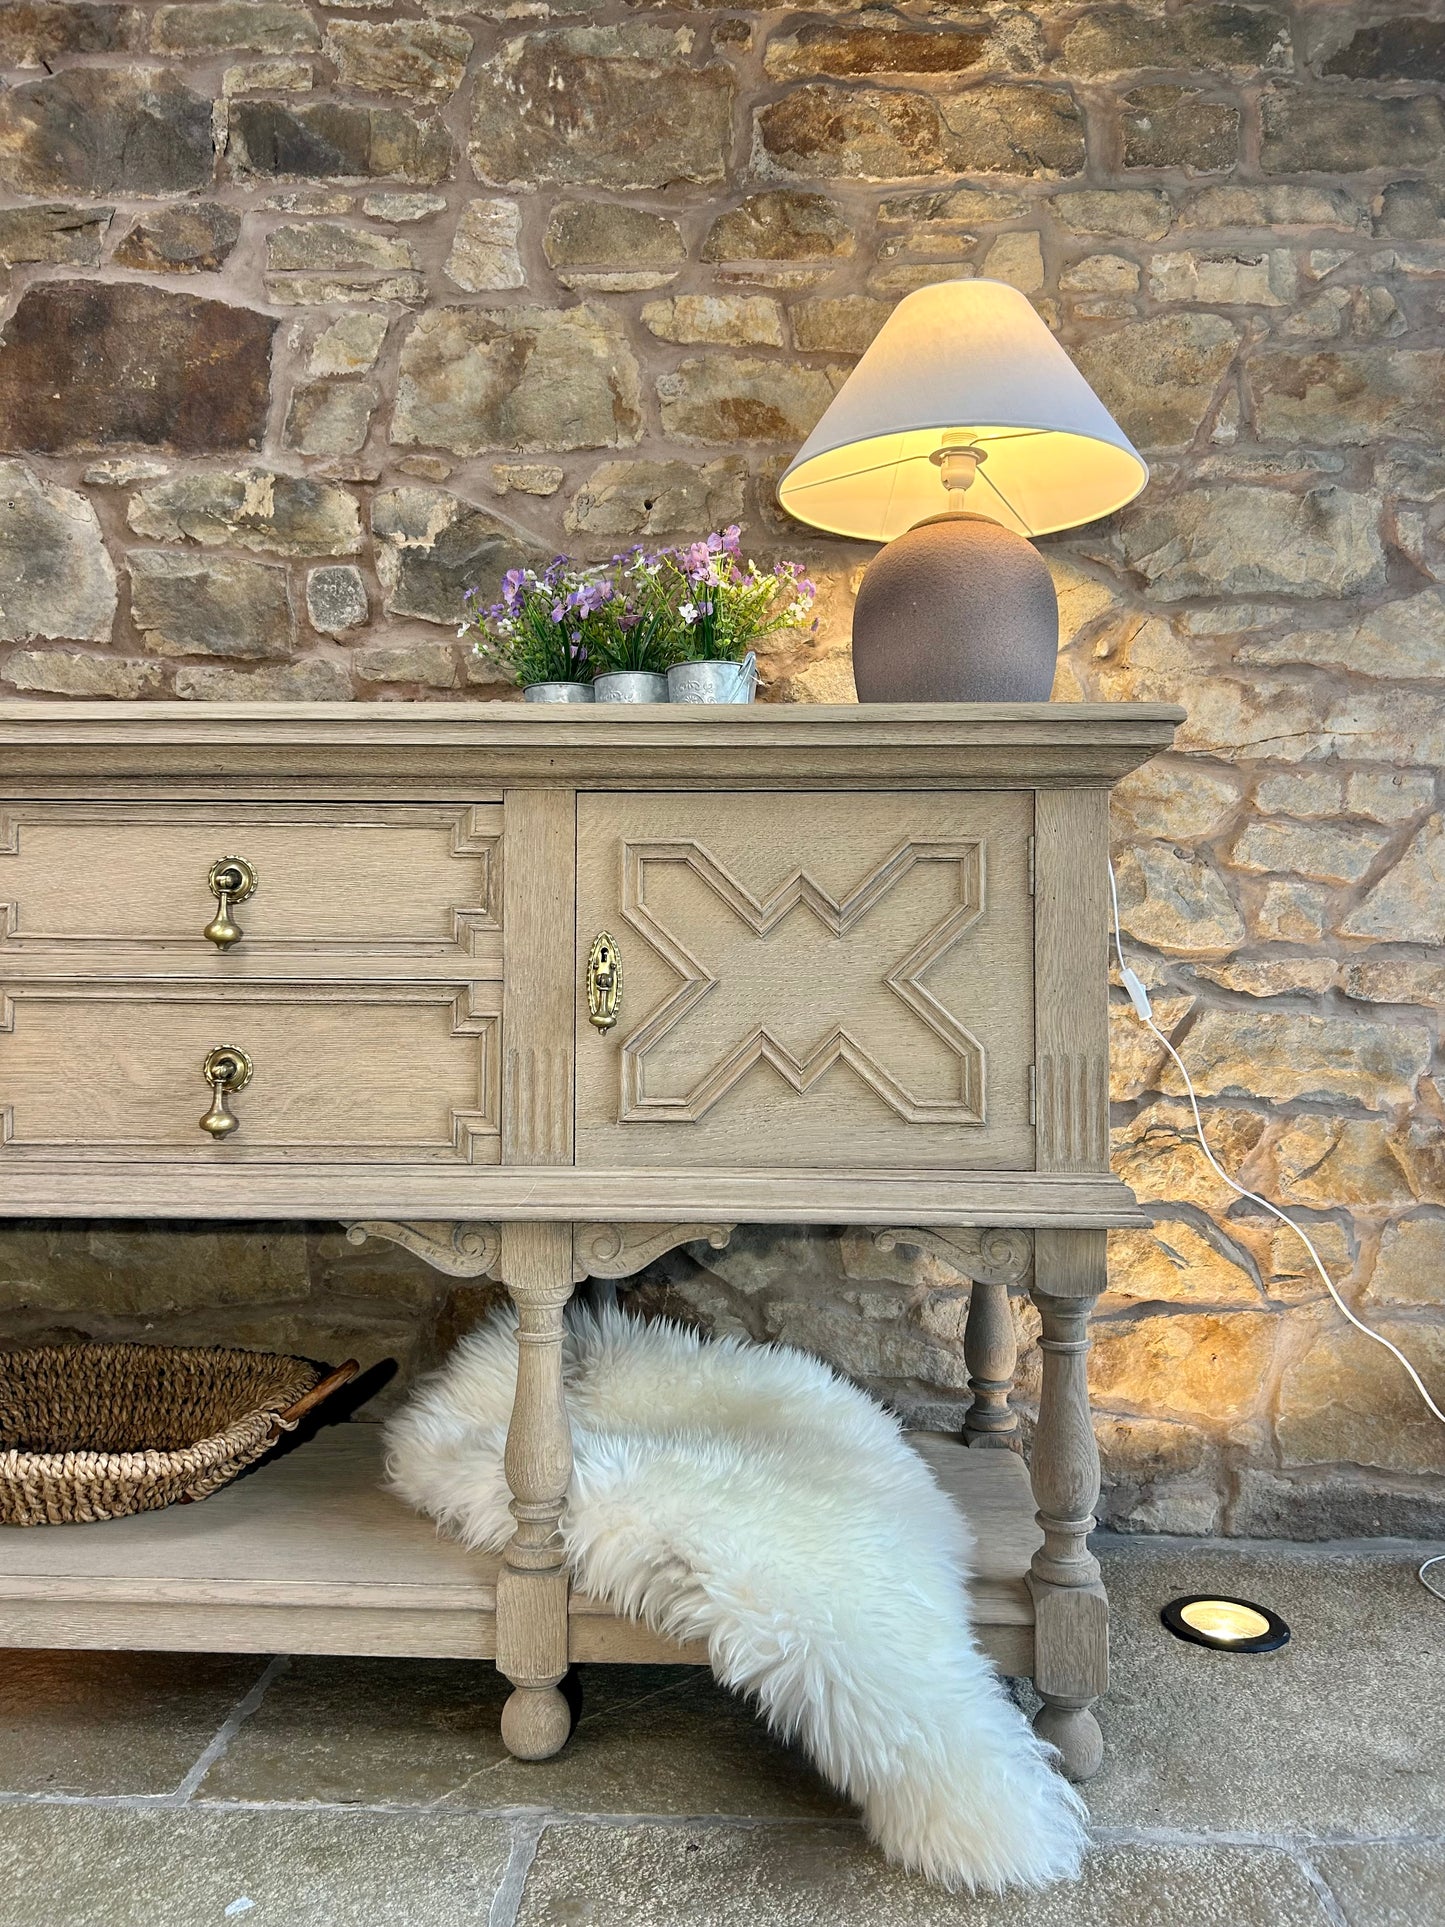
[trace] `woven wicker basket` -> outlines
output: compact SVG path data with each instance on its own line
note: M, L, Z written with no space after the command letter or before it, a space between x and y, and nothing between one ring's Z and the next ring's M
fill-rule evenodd
M228 1483L359 1369L355 1360L330 1371L306 1359L235 1349L83 1344L0 1353L0 1525L21 1526L99 1521L206 1497Z

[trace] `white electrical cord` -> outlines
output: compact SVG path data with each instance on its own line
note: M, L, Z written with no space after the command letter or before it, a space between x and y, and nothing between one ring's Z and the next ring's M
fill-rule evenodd
M1114 944L1122 983L1137 1016L1166 1051L1182 1077L1188 1096L1198 1141L1208 1163L1219 1178L1239 1196L1260 1206L1299 1236L1337 1308L1353 1327L1388 1351L1405 1370L1431 1415L1445 1425L1445 1412L1436 1403L1409 1359L1388 1339L1364 1323L1345 1302L1326 1269L1313 1242L1301 1226L1270 1201L1239 1184L1220 1166L1207 1141L1192 1079L1179 1053L1153 1020L1152 1005L1143 982L1125 961L1115 872L1111 861L1108 866L1111 898ZM1445 1594L1427 1576L1432 1567L1445 1563L1445 1553L1428 1559L1419 1570L1418 1578L1435 1597L1445 1600Z

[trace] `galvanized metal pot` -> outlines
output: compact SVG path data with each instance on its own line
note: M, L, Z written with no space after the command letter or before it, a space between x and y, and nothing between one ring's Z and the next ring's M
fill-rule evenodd
M592 703L596 700L593 685L568 681L552 681L526 685L523 692L524 701L532 703L562 703L567 704Z
M666 674L649 672L620 671L599 674L594 681L595 698L598 703L665 703L669 701L669 684Z
M721 661L697 661L678 664L669 670L667 680L670 701L677 703L703 703L716 704L751 703L757 683L756 656L751 650L741 663Z

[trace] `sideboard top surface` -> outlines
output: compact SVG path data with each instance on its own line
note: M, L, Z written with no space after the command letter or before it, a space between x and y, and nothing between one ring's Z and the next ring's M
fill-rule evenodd
M0 702L0 780L41 777L148 780L195 776L236 780L477 779L526 785L788 787L798 783L934 785L963 782L1113 781L1168 746L1185 712L1169 704L602 706L594 708L515 703L249 704Z

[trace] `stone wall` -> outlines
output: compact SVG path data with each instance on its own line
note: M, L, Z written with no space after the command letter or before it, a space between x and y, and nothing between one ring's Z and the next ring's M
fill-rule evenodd
M210 698L496 696L453 635L461 591L522 555L680 537L738 518L755 553L805 555L825 589L822 629L767 662L773 700L848 699L847 600L867 553L784 524L771 484L897 296L934 278L987 273L1027 291L1154 465L1153 485L1127 515L1047 545L1066 617L1059 695L1182 699L1191 711L1179 750L1127 785L1117 815L1124 922L1233 1167L1304 1214L1353 1302L1410 1350L1445 1396L1445 1107L1436 1083L1437 1007L1445 980L1445 850L1435 793L1444 740L1445 8L1437 4L957 4L771 11L575 0L0 4L0 8L0 263L7 275L0 363L0 686L7 695ZM1121 1004L1117 1052L1118 1168L1161 1213L1155 1232L1120 1237L1094 1361L1112 1519L1139 1529L1297 1534L1437 1528L1445 1517L1445 1446L1393 1362L1342 1325L1291 1237L1222 1190L1189 1143L1174 1080ZM161 1331L426 1362L489 1301L325 1230L136 1231L106 1226L0 1238L0 1300L8 1333ZM961 1294L946 1273L824 1229L669 1261L642 1287L650 1303L820 1350L918 1416L950 1417L959 1402Z

